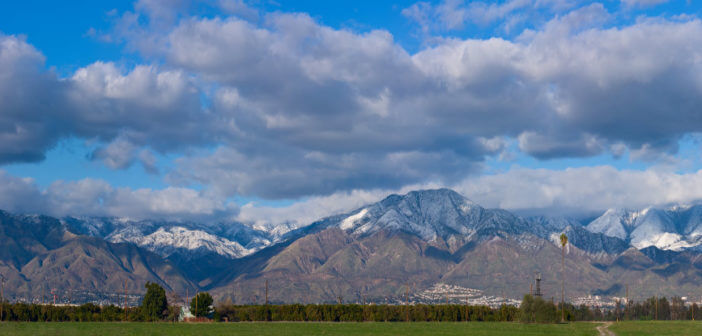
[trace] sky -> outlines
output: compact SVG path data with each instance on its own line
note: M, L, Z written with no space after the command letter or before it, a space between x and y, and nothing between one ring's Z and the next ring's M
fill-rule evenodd
M526 214L585 216L616 207L634 209L702 201L702 162L699 156L702 126L702 5L690 0L637 0L373 1L165 0L63 2L30 0L0 3L0 210L58 216L110 216L223 223L237 221L265 226L306 224L323 216L348 211L392 194L425 188L450 187L483 206L504 208Z

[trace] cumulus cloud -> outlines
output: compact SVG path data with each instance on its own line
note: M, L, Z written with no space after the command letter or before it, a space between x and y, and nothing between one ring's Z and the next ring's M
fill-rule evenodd
M74 132L85 137L95 137L104 141L116 140L118 146L125 141L142 146L147 145L163 151L184 146L207 143L209 135L202 132L203 127L212 128L207 124L213 121L201 107L199 90L182 71L161 71L151 66L138 66L125 74L112 63L97 62L78 70L68 81L70 88L64 93L69 97L73 115Z
M591 214L600 212L610 208L619 208L640 209L650 206L663 206L673 204L687 204L696 202L702 199L702 170L683 174L665 170L652 169L646 170L618 170L610 166L572 168L561 170L515 168L505 173L470 178L455 186L456 190L484 206L536 213L555 215Z
M506 142L516 141L519 150L541 160L629 152L635 158L650 160L675 154L680 137L702 130L698 107L702 105L702 21L695 18L673 21L660 18L643 18L625 27L607 27L609 14L602 4L579 5L562 1L444 2L460 13L473 11L486 20L500 20L529 7L540 6L557 15L535 29L526 29L515 38L446 38L413 54L398 44L390 32L380 29L359 32L325 26L304 13L263 13L258 21L235 16L200 17L187 15L188 2L176 3L149 0L138 3L134 12L124 13L114 32L155 65L138 65L126 70L113 63L94 62L64 79L44 69L42 54L19 37L0 35L0 152L0 162L36 161L63 136L96 139L101 145L90 157L118 170L140 161L150 171L158 170L152 152L176 152L181 155L166 180L182 188L197 183L221 198L237 195L282 198L329 195L361 189L395 189L432 181L450 186L481 170L486 157L502 155ZM435 7L420 3L405 14L420 17ZM242 3L233 1L225 3L235 11Z
M0 163L17 162L34 162L43 160L45 152L54 145L55 141L67 133L57 110L62 110L65 104L62 94L64 84L54 80L55 76L43 70L44 56L36 49L27 43L24 38L15 36L8 36L0 34Z
M281 162L272 162L270 157L252 157L228 148L220 148L209 156L184 158L177 160L178 166L168 177L168 181L177 185L187 185L191 182L210 186L210 190L221 196L242 195L255 195L269 199L294 198L312 195L327 195L339 191L371 188L398 188L416 181L434 180L451 181L458 181L468 174L476 173L483 168L481 164L453 153L411 151L386 154L379 153L327 154L320 152L303 152L293 149L270 149L267 153Z
M42 161L46 151L53 147L59 139L71 136L97 140L106 144L95 152L93 157L102 160L111 168L125 168L134 161L135 153L140 147L147 146L163 152L185 147L201 145L213 141L214 134L200 132L212 119L201 109L199 91L182 71L161 71L151 66L138 66L129 71L123 71L112 63L97 62L78 70L69 78L61 79L54 72L44 70L44 56L20 37L0 35L0 141L0 163Z
M48 209L47 200L43 197L40 191L37 187L33 179L29 178L21 178L10 175L4 171L0 170L0 209L13 212L28 212L45 213Z
M113 216L140 219L190 220L213 222L232 220L238 215L239 207L235 204L193 189L170 187L158 190L144 188L138 189L111 186L107 181L88 178L76 181L56 181L43 190L32 179L16 177L0 170L0 209L20 213L35 213L59 216Z
M296 226L305 225L329 215L345 213L384 198L393 193L402 194L412 190L450 187L483 207L507 209L525 215L597 216L610 208L642 209L651 206L663 206L698 203L702 198L702 170L689 173L678 173L662 169L640 170L620 170L610 166L571 168L563 170L515 168L503 173L471 177L452 185L429 183L410 185L397 189L374 189L339 192L327 196L311 197L286 207L269 207L251 203L242 206L238 219L263 227L273 227L277 225Z
M411 190L444 187L450 187L484 207L508 209L519 213L575 216L580 215L597 215L609 208L641 209L646 207L697 203L702 197L702 170L689 173L677 173L666 170L619 170L610 166L596 166L561 170L514 168L504 173L469 178L452 185L433 183L407 185L401 188L375 188L336 192L329 195L310 197L286 206L268 206L253 202L240 206L208 193L186 188L144 189L115 188L105 181L92 179L67 182L59 180L43 190L30 179L16 177L0 171L0 209L22 213L42 213L57 216L76 215L114 216L141 219L194 220L206 222L241 221L260 228L299 227L324 217L347 212L380 200L392 193L405 193Z
M484 157L501 153L501 149L487 146L484 139L517 139L521 151L541 159L593 156L613 148L627 147L634 153L647 152L675 153L677 140L684 134L699 131L701 126L696 118L700 87L698 57L702 51L695 42L702 34L701 21L644 20L621 28L602 28L609 14L600 3L574 9L545 23L541 30L527 30L513 41L499 38L483 39L449 39L411 55L384 30L359 33L322 26L306 14L269 13L260 25L236 17L184 18L169 31L142 35L143 40L158 41L143 52L219 85L212 97L211 111L216 117L220 148L209 154L182 158L168 180L184 185L191 183L210 185L223 195L254 195L269 198L285 198L324 194L360 188L395 188L432 179L449 184L480 169ZM445 6L468 6L487 19L503 17L523 7L540 6L560 11L573 7L560 2L544 1L536 3L515 0L492 4L449 2ZM419 3L412 14L420 15L427 5Z
M249 224L256 228L267 229L282 227L295 228L308 225L319 219L332 215L345 213L371 203L377 202L396 190L371 189L369 190L356 190L334 193L330 195L311 197L288 206L279 207L267 206L254 203L249 203L242 205L237 220Z

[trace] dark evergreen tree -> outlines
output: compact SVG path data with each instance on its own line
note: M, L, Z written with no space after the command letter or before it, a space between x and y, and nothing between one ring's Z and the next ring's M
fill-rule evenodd
M163 318L167 312L168 305L165 290L159 285L157 283L147 282L145 286L147 290L141 305L141 310L143 317L146 321L157 321L163 319Z
M213 311L212 305L213 303L213 298L209 293L205 292L201 292L196 295L192 300L190 306L191 313L197 317L208 317Z

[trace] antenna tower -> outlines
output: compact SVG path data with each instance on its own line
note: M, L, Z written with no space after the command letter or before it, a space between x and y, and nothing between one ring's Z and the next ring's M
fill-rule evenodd
M541 291L541 279L542 281L541 273L538 273L537 272L535 282L536 280L536 291L534 295L534 296L538 297L542 297L543 295Z

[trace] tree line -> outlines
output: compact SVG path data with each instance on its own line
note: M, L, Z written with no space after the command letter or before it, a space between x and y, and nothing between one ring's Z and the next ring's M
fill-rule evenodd
M92 303L88 303L77 306L70 306L45 304L14 303L0 302L0 321L32 321L65 322L69 321L84 322L128 321L132 322L147 321L177 321L181 313L181 305L173 304L169 305L165 290L156 283L147 282L145 286L146 292L140 306L123 308L115 305L100 306ZM212 317L214 312L212 306L213 300L210 294L206 292L200 292L192 299L189 307L194 316L207 318Z
M613 309L592 308L585 305L576 306L566 303L561 311L560 306L539 297L534 297L526 294L520 308L520 315L519 320L523 322L538 322L542 323L557 322L564 316L566 321L603 321L644 320L689 320L700 319L700 307L695 303L687 305L681 297L677 296L669 300L665 297L652 297L639 302L629 301L629 303L617 301Z
M567 321L624 320L688 320L700 317L699 307L695 304L688 306L679 296L669 299L652 297L641 302L617 303L614 309L603 310L582 305L565 304L563 309L553 302L526 294L520 307L503 305L497 308L454 304L428 305L424 304L401 305L318 304L248 305L220 304L214 308L212 296L202 291L192 299L189 307L193 316L220 321L315 321L338 322L361 322L365 321L386 322L418 321L427 322L494 321L520 321L526 323L554 323L560 321L562 317ZM3 302L0 306L0 321L176 321L181 313L181 306L169 304L164 288L154 283L146 283L147 291L139 307L122 308L114 305L100 306L90 303L77 306L66 306Z
M519 309L513 306L504 305L496 309L485 306L469 306L456 304L434 305L417 304L413 305L371 305L349 304L288 304L286 305L221 305L216 308L215 313L218 319L235 322L244 321L313 321L336 322L362 322L366 321L385 322L417 321L430 322L483 321L514 321L519 313Z

